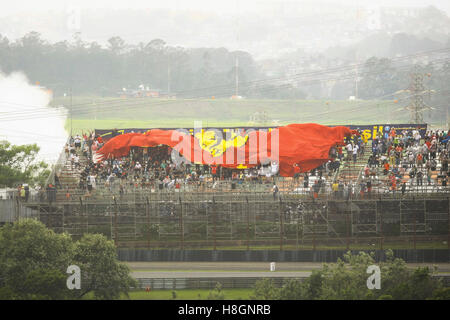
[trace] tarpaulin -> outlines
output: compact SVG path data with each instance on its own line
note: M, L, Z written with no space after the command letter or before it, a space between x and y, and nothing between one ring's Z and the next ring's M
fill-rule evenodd
M177 151L174 156L179 154L190 162L210 165L214 164L230 168L246 168L270 162L277 162L281 176L294 176L294 164L298 164L301 172L307 172L319 166L329 160L329 152L331 147L342 144L345 137L351 136L352 130L344 126L329 127L317 124L308 123L306 124L292 124L276 128L269 131L265 130L250 130L229 131L224 138L219 130L209 129L205 130L200 129L190 134L189 131L152 129L144 133L128 133L117 136L108 140L98 152L100 159L125 156L129 154L131 147L154 147L160 145L166 145Z

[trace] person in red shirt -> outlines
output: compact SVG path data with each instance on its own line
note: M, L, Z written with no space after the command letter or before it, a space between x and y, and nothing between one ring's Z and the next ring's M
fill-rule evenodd
M294 165L294 179L297 183L298 181L300 176L301 170L298 164L296 162Z
M396 132L395 128L392 128L389 135L393 138L396 136Z
M393 193L395 193L397 185L396 183L396 179L394 175L391 181L393 182L391 182L392 184L392 189Z
M418 153L417 158L417 165L418 167L422 167L423 163L423 157L421 153Z
M370 174L370 171L368 166L366 166L364 172L366 178L368 178Z
M212 165L211 168L211 172L213 179L213 181L215 181L217 177L217 167L216 165Z
M387 175L389 171L389 164L390 163L386 162L384 164L384 175Z

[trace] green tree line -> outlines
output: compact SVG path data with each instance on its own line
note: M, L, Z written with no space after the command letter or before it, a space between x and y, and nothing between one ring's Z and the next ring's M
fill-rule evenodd
M50 300L81 299L87 297L97 299L117 299L123 294L127 295L131 287L136 286L136 281L129 275L129 267L118 262L116 249L113 243L100 234L85 234L80 240L75 241L66 233L58 234L46 228L44 224L34 219L24 219L11 224L7 224L0 228L0 300ZM68 277L67 268L72 265L79 266L81 275L80 289L69 290L66 283Z
M119 37L111 37L105 47L95 42L85 42L78 33L72 41L63 41L51 43L41 38L38 32L31 32L13 42L0 34L0 69L7 73L20 70L24 71L33 83L37 82L52 89L57 96L72 93L78 95L90 94L106 96L114 96L124 88L137 89L141 84L152 89L158 89L164 93L176 94L183 97L210 97L214 95L229 96L235 94L236 69L241 83L265 78L251 55L243 51L230 51L224 48L188 48L167 45L163 39L153 39L147 43L129 44ZM273 98L286 97L300 98L305 96L301 91L290 86L275 90L273 85L266 84L256 89L252 87L243 88L238 95Z
M404 260L394 257L393 250L386 250L386 261L378 263L374 260L374 255L363 252L356 254L346 253L342 259L338 259L337 263L325 264L322 269L313 271L310 277L303 281L293 279L285 282L281 287L276 287L272 279L264 279L257 282L251 298L259 300L450 300L450 288L444 286L440 279L432 276L435 271L426 267L408 268ZM369 275L366 269L372 265L380 266L380 289L370 289L366 286Z

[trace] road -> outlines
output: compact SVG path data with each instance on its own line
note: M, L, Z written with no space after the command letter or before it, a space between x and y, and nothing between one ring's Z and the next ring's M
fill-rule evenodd
M284 262L276 263L276 271L270 273L270 264L267 262L127 262L126 264L130 267L133 278L146 278L150 279L165 278L226 278L249 277L307 277L311 274L312 270L320 269L323 263L300 263ZM448 275L450 272L450 263L441 263L437 264L427 263L408 263L407 266L412 268L428 266L431 268L436 265L438 274Z

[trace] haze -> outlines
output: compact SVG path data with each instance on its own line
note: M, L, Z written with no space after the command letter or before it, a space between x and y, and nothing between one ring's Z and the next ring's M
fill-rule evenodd
M425 30L411 30L407 24L400 24L403 19L420 14L417 10L433 6L447 16L450 11L450 5L447 1L433 0L410 0L386 1L352 0L332 1L328 0L308 1L257 0L251 1L208 1L204 0L184 1L175 0L161 1L106 1L102 0L84 1L57 1L46 0L38 2L26 1L17 1L10 3L0 10L0 33L10 39L17 39L31 31L40 32L43 38L51 41L72 40L74 33L79 32L84 41L95 41L103 45L111 36L120 36L128 43L135 44L157 38L163 39L168 45L192 48L197 47L224 47L230 50L245 50L257 59L278 57L282 54L300 49L312 52L316 52L339 45L353 44L371 34L403 32L407 30L422 36ZM75 12L79 12L79 25L68 27L70 16ZM392 23L392 15L398 19L398 26Z

